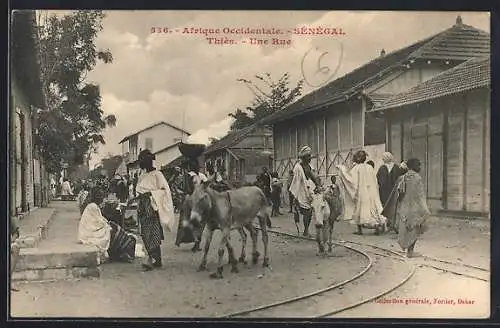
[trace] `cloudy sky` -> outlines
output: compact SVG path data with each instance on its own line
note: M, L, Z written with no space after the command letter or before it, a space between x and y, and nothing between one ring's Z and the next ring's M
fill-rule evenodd
M308 93L325 80L325 76L315 74L318 56L326 51L330 52L323 60L323 64L331 63L332 70L338 66L336 77L341 76L379 55L382 47L389 53L453 26L458 14L462 16L463 22L489 32L489 13L445 12L331 12L315 11L288 12L178 11L109 11L104 21L104 27L97 40L97 47L110 49L114 57L113 64L98 64L88 79L99 84L101 89L103 111L117 115L117 126L105 132L106 143L92 159L93 164L109 153L120 154L121 148L117 142L127 135L160 120L171 122L193 133L191 141L206 142L209 136L220 137L225 135L231 122L228 113L248 105L253 96L249 89L239 82L237 78L251 78L256 74L268 72L277 78L288 71L294 81L302 78L303 71L311 85L305 85L304 93ZM345 35L314 36L306 35L281 35L282 39L291 39L292 44L287 46L258 46L240 43L250 35L227 35L241 42L234 45L209 45L206 36L176 33L175 29L191 28L279 28L286 31L299 26L341 28ZM174 29L174 33L151 33L153 27Z

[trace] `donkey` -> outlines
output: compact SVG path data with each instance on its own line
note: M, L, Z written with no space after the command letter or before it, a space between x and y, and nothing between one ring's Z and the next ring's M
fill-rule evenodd
M316 240L318 244L318 255L322 256L326 254L325 249L325 244L328 243L328 252L331 253L333 249L333 230L335 221L338 221L342 211L342 201L337 185L331 185L325 192L313 194L312 209L316 230Z
M263 191L259 188L255 186L251 186L220 192L216 191L209 187L207 182L196 186L192 196L192 208L190 218L190 223L194 228L199 227L202 223L202 218L205 218L208 233L205 245L203 258L198 270L206 270L207 256L213 235L214 229L220 229L223 235L218 250L218 266L216 272L210 275L211 278L222 279L223 266L222 262L226 246L228 248L229 260L232 266L231 272L238 272L237 261L234 255L234 251L230 241L230 231L233 229L243 230L243 228L248 230L252 239L252 263L256 264L260 255L257 250L257 239L258 235L257 230L253 224L254 219L258 218L260 227L262 231L262 239L264 246L264 254L263 267L269 267L267 220L269 220L269 212L267 199ZM240 264L245 262L245 248L242 248L242 253L239 259Z

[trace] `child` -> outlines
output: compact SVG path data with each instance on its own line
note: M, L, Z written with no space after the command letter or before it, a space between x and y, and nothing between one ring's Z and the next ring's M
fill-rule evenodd
M331 176L331 184L328 188L325 193L325 198L329 204L330 210L330 218L334 219L335 221L339 221L341 216L343 212L343 204L339 188L336 184L336 176Z

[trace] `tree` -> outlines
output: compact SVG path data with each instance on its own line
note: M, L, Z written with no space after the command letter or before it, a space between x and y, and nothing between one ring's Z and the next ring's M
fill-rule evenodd
M250 106L244 110L238 109L233 113L227 114L235 120L231 126L231 130L237 130L248 126L260 120L269 115L281 110L283 110L296 100L301 94L304 81L300 79L296 86L290 89L290 74L284 73L278 81L273 80L268 72L263 75L256 75L255 78L264 88L264 89L254 82L246 79L238 79L237 81L243 83L251 90L255 97Z
M214 137L210 137L208 138L209 140L209 145L214 145L217 141L218 143L219 139Z
M37 110L38 127L35 140L41 151L50 172L58 172L62 161L70 165L79 164L84 161L84 157L97 150L98 145L106 143L101 132L108 126L113 127L116 123L116 117L112 115L105 115L101 107L101 99L99 86L85 81L87 74L93 70L98 60L107 63L112 63L113 57L109 50L96 50L95 39L102 28L102 21L105 16L101 11L85 11L81 10L61 17L44 13L38 13L38 35L40 42L40 58L42 82L47 101L47 108Z

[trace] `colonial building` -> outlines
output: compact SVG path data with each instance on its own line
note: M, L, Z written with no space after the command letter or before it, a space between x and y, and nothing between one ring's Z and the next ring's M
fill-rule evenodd
M365 149L373 160L378 161L377 155L386 150L385 121L380 111L369 111L372 107L399 93L406 91L472 58L488 55L490 51L490 37L488 33L467 25L458 17L455 25L439 33L401 49L388 53L383 50L377 58L301 98L286 109L270 116L259 123L273 125L274 145L274 165L280 175L285 178L288 171L296 160L297 152L302 145L310 145L313 150L313 165L321 176L325 177L336 174L336 165L349 162L355 150ZM396 160L402 160L400 156L396 153Z
M34 137L36 130L36 117L37 109L46 107L46 101L43 91L39 58L38 38L36 28L36 21L34 11L17 11L12 15L11 34L10 79L11 83L9 124L10 204L10 215L16 215L29 211L36 206L45 206L48 201L48 177L41 156L35 146Z
M224 171L231 182L238 184L254 182L258 173L264 166L269 167L272 163L271 159L273 147L272 142L272 132L269 128L254 125L232 132L227 135L208 147L204 153L204 158L205 166L211 163L218 172Z
M422 176L427 190L427 201L433 211L470 216L487 216L490 210L490 113L491 109L490 98L490 62L489 57L472 59L444 72L421 84L407 91L394 96L375 107L373 111L384 111L386 119L387 147L397 158L417 157L422 161Z
M185 130L166 122L158 122L124 138L118 143L122 145L122 154L126 161L129 174L134 174L139 170L138 161L138 154L144 149L148 149L156 155L156 166L160 168L181 155L177 145L183 140L191 134Z

